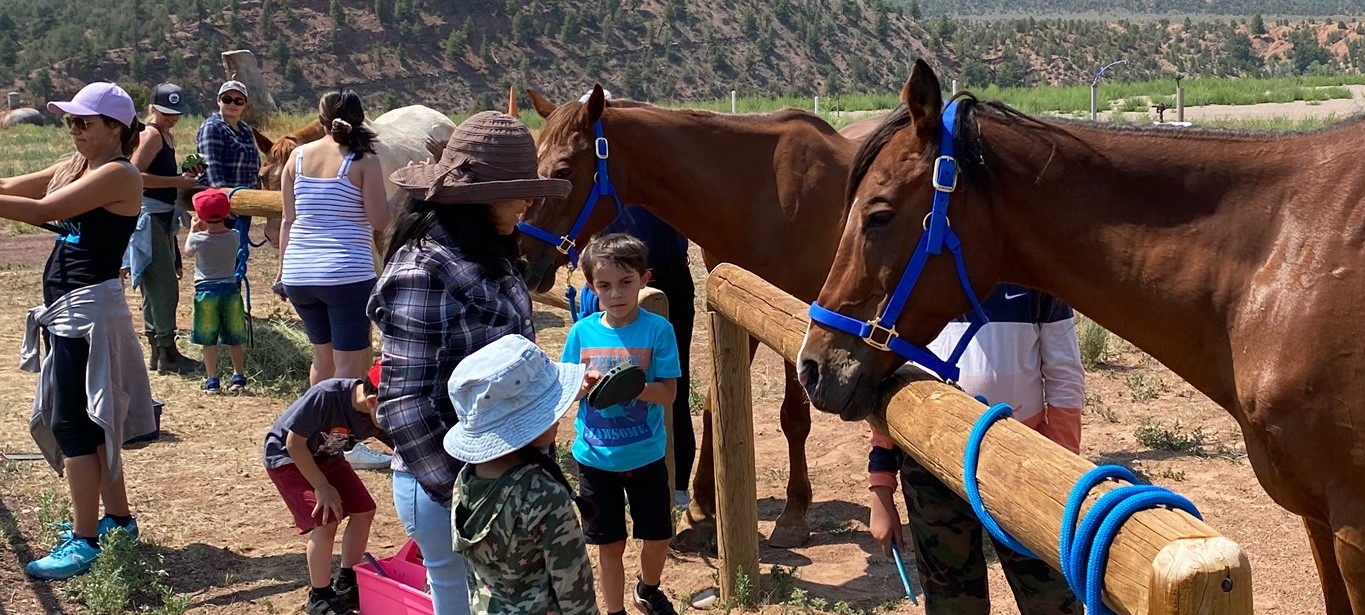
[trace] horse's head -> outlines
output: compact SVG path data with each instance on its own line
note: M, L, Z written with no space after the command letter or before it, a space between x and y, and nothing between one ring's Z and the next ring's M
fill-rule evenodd
M307 125L273 141L253 129L256 142L258 147L264 155L259 173L262 188L266 190L281 190L281 174L285 164L289 159L295 149L301 144L313 141L325 134L325 129L320 120L315 120Z
M522 217L523 229L520 241L521 249L529 264L526 280L527 286L541 292L548 291L554 283L557 268L569 261L569 250L580 250L594 233L606 227L614 219L615 209L587 201L592 193L599 154L607 155L606 145L598 145L594 129L608 105L602 86L596 85L584 104L570 103L557 107L533 89L529 91L533 106L538 114L546 120L538 136L538 169L541 175L570 181L573 188L566 199L545 199L534 202ZM543 236L528 231L527 227L543 231ZM581 216L585 216L582 224L576 224Z
M861 420L874 410L879 383L908 360L892 348L903 348L894 339L921 347L933 340L950 320L971 310L975 298L969 300L952 248L960 239L963 270L976 297L985 296L994 285L998 236L991 226L981 184L985 183L969 108L974 99L960 100L952 147L963 172L960 183L950 160L940 160L945 112L939 82L927 64L918 60L901 94L902 105L860 146L851 173L847 196L853 201L831 269L816 303L830 312L845 317L839 329L812 310L813 319L798 360L800 379L816 408L841 415L845 420ZM897 290L916 252L926 251L922 268L910 288ZM935 234L931 212L936 194L947 194L951 205ZM942 242L939 250L924 247ZM847 332L861 327L861 334Z

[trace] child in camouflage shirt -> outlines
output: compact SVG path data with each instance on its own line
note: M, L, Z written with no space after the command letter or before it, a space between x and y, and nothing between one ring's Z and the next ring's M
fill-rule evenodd
M443 441L447 453L466 463L456 479L452 506L454 549L466 559L471 613L598 614L596 596L582 529L571 505L575 500L560 467L541 450L553 444L559 421L573 403L583 398L598 376L579 364L555 363L527 338L510 333L461 360L449 379L448 391L459 419Z

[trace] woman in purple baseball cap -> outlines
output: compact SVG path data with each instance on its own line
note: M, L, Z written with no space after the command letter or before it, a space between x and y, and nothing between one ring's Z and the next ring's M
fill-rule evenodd
M118 528L136 537L138 531L128 503L119 450L124 441L152 432L155 428L148 377L119 276L121 260L139 215L143 186L140 170L129 161L142 129L133 101L125 91L110 82L85 85L70 101L48 103L50 112L63 114L77 153L41 171L0 180L0 217L40 226L59 234L43 272L43 304L28 311L20 367L40 375L30 424L33 437L55 471L67 475L74 521L61 531L61 542L49 555L27 564L26 573L38 578L65 579L88 571L100 554L99 537ZM39 352L39 338L46 342L46 357ZM106 516L98 515L102 499Z

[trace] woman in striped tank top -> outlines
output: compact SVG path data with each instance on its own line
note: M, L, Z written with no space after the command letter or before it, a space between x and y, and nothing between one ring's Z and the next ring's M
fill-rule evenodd
M362 378L370 363L370 323L364 311L377 277L372 248L373 230L386 227L389 217L381 167L373 148L377 136L363 125L366 118L359 95L351 89L328 92L319 103L320 119L331 136L297 148L282 175L283 220L280 237L280 269L277 278L300 317L314 350L309 383L335 377Z

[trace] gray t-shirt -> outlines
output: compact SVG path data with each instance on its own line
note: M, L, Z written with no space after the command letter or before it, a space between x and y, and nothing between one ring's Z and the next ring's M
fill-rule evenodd
M361 381L353 378L332 378L320 382L309 389L278 418L265 438L264 461L266 468L275 469L293 463L286 446L287 433L291 431L307 438L308 449L319 464L337 459L357 441L373 437L389 443L388 438L374 424L370 417L355 410L352 403L354 389Z
M195 251L195 271L194 280L195 284L208 283L235 282L236 258L239 245L239 232L233 228L221 233L193 232L187 237L185 245L186 251Z

